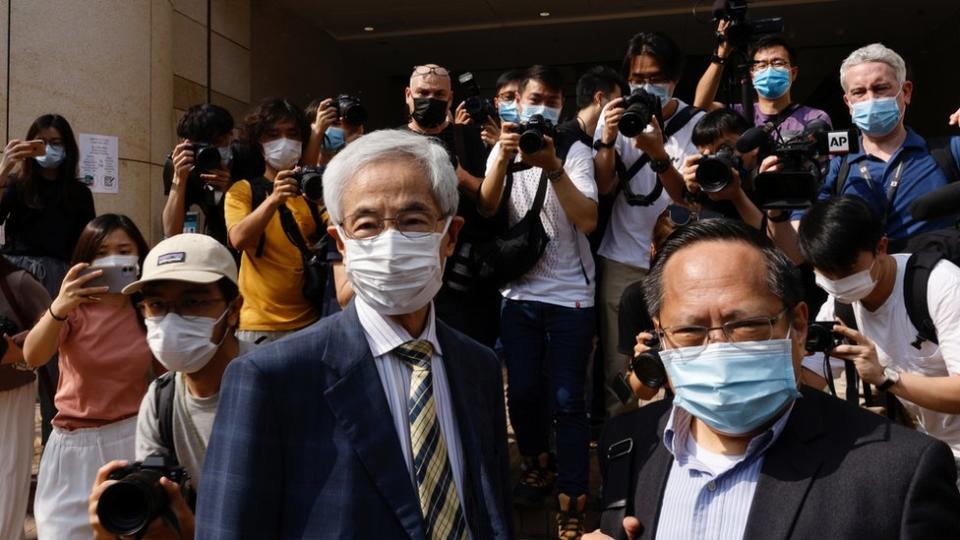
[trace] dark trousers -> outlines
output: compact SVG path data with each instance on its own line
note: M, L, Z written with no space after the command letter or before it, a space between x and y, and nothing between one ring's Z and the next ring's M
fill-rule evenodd
M595 330L593 308L569 308L541 302L504 300L501 317L501 337L508 373L508 401L510 417L521 455L531 458L548 451L551 428L555 425L559 492L575 497L587 493L589 432L585 399L586 369Z

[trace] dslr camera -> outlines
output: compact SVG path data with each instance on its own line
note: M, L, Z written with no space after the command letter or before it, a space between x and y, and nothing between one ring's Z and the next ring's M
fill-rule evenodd
M520 133L519 146L521 151L525 154L534 154L540 151L545 145L544 136L555 137L555 126L541 115L535 113L526 123L522 123L513 128L513 133Z
M465 72L458 76L458 81L464 89L467 97L464 101L464 107L466 111L475 124L480 125L484 124L488 118L497 117L497 109L490 99L481 97L479 88L471 72Z
M644 386L655 389L661 389L667 382L667 373L659 355L660 341L656 336L645 343L650 349L633 358L630 365L630 370ZM627 403L634 400L633 391L626 379L626 375L622 373L616 377L613 389L622 403Z
M778 34L784 31L783 17L767 18L750 20L746 18L747 10L747 0L716 0L713 5L713 14L715 23L721 20L728 21L726 36L731 45L738 48L744 48L753 40L764 35Z
M222 158L218 148L211 144L203 142L196 142L189 145L188 149L194 154L194 165L188 177L188 183L202 182L201 175L210 173L223 167ZM163 166L163 178L165 185L171 185L174 173L174 167L171 153L167 156ZM208 184L203 183L204 189L211 192L215 189Z
M332 101L331 105L337 112L338 116L344 122L350 125L358 126L364 124L367 119L367 111L361 103L359 98L345 94L340 94Z
M112 472L107 478L118 481L103 491L97 506L97 513L101 524L108 531L119 536L130 535L139 537L156 518L166 515L173 519L166 493L159 482L162 476L180 485L182 493L190 506L194 504L195 495L189 484L189 476L183 468L178 466L172 457L153 453L141 462L136 462Z
M624 98L624 104L625 110L619 122L619 130L625 137L632 138L641 134L654 117L662 120L662 105L659 98L647 92L642 88L637 88Z
M323 201L323 188L322 179L325 168L324 166L303 166L292 177L297 183L301 192L305 198L315 202Z
M700 186L701 190L707 193L718 193L727 187L733 179L733 169L739 169L741 165L741 158L731 148L723 146L715 154L703 155L698 164L696 175L696 180Z
M846 342L844 337L833 330L835 323L831 322L816 321L809 323L805 345L806 351L810 353L828 353L838 346Z

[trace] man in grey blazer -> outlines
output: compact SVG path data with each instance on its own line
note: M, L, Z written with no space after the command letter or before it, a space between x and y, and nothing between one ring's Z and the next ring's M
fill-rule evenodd
M345 268L356 297L345 311L234 361L226 372L219 409L204 467L204 485L198 497L197 538L344 538L461 539L514 538L509 493L504 401L500 365L493 353L435 318L432 299L439 289L444 261L453 251L463 219L455 216L458 197L456 175L442 146L428 138L406 132L384 130L365 135L349 145L331 161L324 175L324 194L332 224L328 230L344 257Z
M761 234L743 223L721 219L696 222L677 230L663 246L645 284L647 302L662 344L660 355L676 397L611 420L600 444L604 487L603 531L585 536L585 540L612 536L631 539L664 538L960 538L960 496L955 485L956 473L951 452L944 443L809 388L798 388L798 375L804 352L808 315L797 273L790 261Z

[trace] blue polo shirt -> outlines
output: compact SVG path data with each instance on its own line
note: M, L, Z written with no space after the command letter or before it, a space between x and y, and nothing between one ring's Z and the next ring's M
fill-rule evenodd
M848 154L849 173L841 195L856 195L867 201L879 215L883 215L887 207L887 192L898 165L903 162L901 180L886 220L885 233L891 239L906 238L922 232L950 227L954 221L948 218L932 221L919 221L912 218L909 208L915 198L948 184L948 179L931 154L925 140L908 127L907 136L899 149L886 161L862 151ZM831 160L827 177L818 194L818 200L824 200L833 196L841 162L840 156ZM953 137L950 142L950 148L956 160L960 164L960 137ZM804 211L795 211L791 218L798 221L803 215Z

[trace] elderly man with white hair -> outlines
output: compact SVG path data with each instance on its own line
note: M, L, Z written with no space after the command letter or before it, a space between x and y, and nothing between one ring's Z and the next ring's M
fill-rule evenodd
M911 215L910 206L920 196L945 185L960 175L960 138L954 137L934 147L904 124L906 109L913 99L913 82L907 79L907 69L904 59L896 52L879 43L873 43L852 52L840 66L840 81L853 123L861 132L860 151L832 159L827 176L817 198L822 200L835 195L855 195L865 199L879 216L885 218L885 234L891 241L894 248L900 247L903 240L922 232L950 227L950 219L918 220ZM792 215L798 228L802 211Z
M356 293L355 301L343 312L233 362L225 374L219 410L207 454L197 516L197 538L514 538L509 496L505 414L499 364L494 353L437 320L431 301L440 287L444 261L453 251L463 220L455 215L458 199L456 174L443 147L429 138L403 131L383 130L359 138L331 160L324 177L324 193L333 226L329 230L343 256L346 272Z

